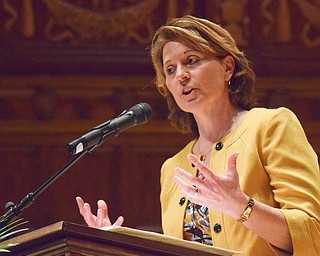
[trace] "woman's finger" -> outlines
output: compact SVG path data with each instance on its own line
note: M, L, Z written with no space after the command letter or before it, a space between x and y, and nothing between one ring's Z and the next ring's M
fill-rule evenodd
M233 153L228 159L228 168L226 173L227 175L231 175L232 177L236 177L238 176L237 167L237 163L236 163L238 155L240 154L238 153Z
M122 225L124 222L124 217L120 216L113 225L116 226L122 226Z
M84 216L83 214L84 219L89 227L96 227L96 216L92 214L91 208L90 204L86 203L84 203Z
M175 168L176 176L174 176L174 180L183 190L188 191L189 191L189 187L192 187L196 181L194 176L192 176L188 173L182 169L178 168Z
M97 216L95 220L95 227L99 228L104 226L109 226L111 225L109 220L110 219L106 218L105 211L101 209L98 209L97 212ZM106 222L106 225L105 224Z
M191 182L194 180L195 176L194 176L187 172L183 169L179 167L178 167L174 169L174 171L176 174L177 175L182 178L186 181Z
M106 226L110 226L111 224L111 222L108 215L108 208L106 202L103 200L98 200L97 204L98 206L97 217L96 221L96 225L99 227Z
M80 213L83 217L84 206L84 202L82 198L78 196L77 195L76 200L79 210Z
M210 178L215 176L213 172L196 156L192 154L188 154L187 157L194 165L204 177L205 178Z

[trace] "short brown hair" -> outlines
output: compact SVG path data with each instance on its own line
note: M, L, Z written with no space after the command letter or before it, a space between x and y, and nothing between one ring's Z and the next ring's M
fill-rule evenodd
M180 109L176 103L172 95L167 88L165 75L163 67L163 58L162 53L164 45L170 41L180 41L184 42L198 51L209 54L215 57L222 59L228 55L232 56L235 61L235 71L230 81L229 90L229 96L232 103L235 107L248 110L254 106L254 89L255 75L244 53L239 50L233 37L223 28L219 25L207 20L188 15L181 18L168 19L167 23L157 30L153 38L151 48L151 54L152 60L156 73L156 77L155 84L160 93L166 98L170 112L168 117L171 122L175 126L181 131L185 133L193 133L197 136L199 135L197 125L193 116L191 113L187 113Z

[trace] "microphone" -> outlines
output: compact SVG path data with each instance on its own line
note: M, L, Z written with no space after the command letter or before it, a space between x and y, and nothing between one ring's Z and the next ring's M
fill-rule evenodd
M100 145L106 138L112 137L116 137L121 132L131 127L139 125L144 123L148 121L152 114L152 109L150 105L146 103L139 103L127 110L124 110L120 115L113 119L109 119L109 120L91 129L90 131L79 138L73 141L68 144L68 151L74 155L88 149L91 151L96 147Z

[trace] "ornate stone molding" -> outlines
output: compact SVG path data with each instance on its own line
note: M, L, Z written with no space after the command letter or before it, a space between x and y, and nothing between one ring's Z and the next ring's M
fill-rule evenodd
M268 76L313 76L320 71L320 4L319 0L209 0L198 1L194 0L170 0L166 1L154 0L118 0L110 1L106 0L94 1L58 0L21 1L5 0L0 3L0 52L2 56L0 63L1 73L7 74L50 73L64 73L77 74L85 72L89 74L133 74L140 73L149 75L153 74L148 49L153 32L169 17L181 16L187 14L191 14L212 20L227 28L237 41L240 47L244 49L259 75Z

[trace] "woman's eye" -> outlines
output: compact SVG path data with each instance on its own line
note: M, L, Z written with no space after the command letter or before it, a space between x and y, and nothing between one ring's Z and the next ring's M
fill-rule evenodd
M170 73L174 72L174 67L170 66L166 68L166 73L168 74L172 74Z
M188 64L189 65L194 63L197 62L198 59L195 57L189 57L187 62Z

